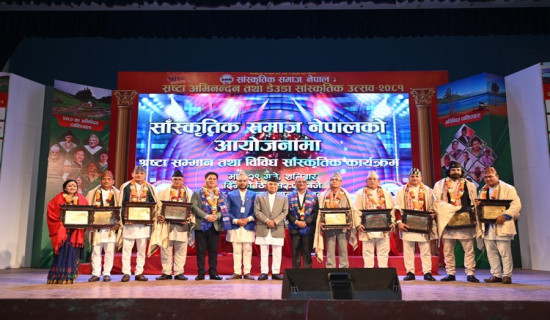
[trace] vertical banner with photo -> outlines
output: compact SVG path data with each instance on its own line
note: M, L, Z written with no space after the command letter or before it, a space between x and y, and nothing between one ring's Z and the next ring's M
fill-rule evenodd
M62 184L70 178L78 182L78 192L84 195L99 184L101 173L107 169L111 108L111 90L60 81L55 81L50 132L48 162L45 198L45 204L58 193L62 191ZM40 267L48 267L51 263L51 245L48 235L46 220L44 218L41 245Z
M513 176L504 78L499 76L484 73L437 87L438 113L440 136L441 164L442 176L447 177L446 172L451 161L457 161L461 163L466 173L466 179L470 181L477 187L478 191L485 185L484 178L484 168L491 166L495 167L502 181L513 184ZM514 266L521 267L521 262L518 236L512 243ZM489 268L488 260L483 253L476 252L476 262L478 268ZM461 248L456 253L458 267L462 263L464 254Z
M0 171L2 167L3 146L4 144L4 136L6 120L7 107L8 103L9 79L9 75L1 75L0 78Z

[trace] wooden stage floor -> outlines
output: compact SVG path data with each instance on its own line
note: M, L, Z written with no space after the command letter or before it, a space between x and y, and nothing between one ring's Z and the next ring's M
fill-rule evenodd
M147 275L149 282L139 282L132 280L126 283L120 283L121 275L114 275L111 282L86 282L90 275L81 275L75 285L46 285L47 269L25 269L0 270L0 299L114 299L119 298L142 299L218 299L269 300L281 300L282 281L269 280L265 281L235 280L212 281L207 279L203 281L194 281L194 275L188 275L189 281L168 280L160 281L153 280L157 275ZM489 270L477 270L476 275L482 283L477 284L466 282L464 270L458 269L456 282L429 282L422 280L400 281L403 301L528 301L550 301L550 272L514 269L513 284L509 285L483 283L483 278L489 277ZM440 276L435 276L438 280L445 275L444 269L440 269Z

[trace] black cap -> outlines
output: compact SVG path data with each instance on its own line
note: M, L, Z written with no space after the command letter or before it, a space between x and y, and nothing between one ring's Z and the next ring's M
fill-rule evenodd
M172 177L183 177L183 175L181 171L180 170L176 170L173 174Z
M272 182L276 182L278 183L279 181L277 177L273 176L272 176L266 181Z

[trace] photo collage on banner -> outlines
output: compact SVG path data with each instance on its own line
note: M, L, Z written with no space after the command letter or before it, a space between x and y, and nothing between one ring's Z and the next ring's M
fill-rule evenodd
M471 181L479 190L484 184L484 168L494 165L503 180L513 183L513 177L511 171L511 162L504 78L488 74L481 74L437 87L439 125L440 129L441 157L441 166L442 176L445 177L451 161L458 161L465 170L467 180Z
M99 184L102 172L107 170L111 107L111 90L104 89L55 80L50 134L46 188L46 203L58 193L62 191L62 184L69 179L75 180L78 185L78 192L84 195ZM44 221L43 230L42 249L51 245L48 235L47 226ZM41 256L41 264L46 267L51 256L51 250L42 250L44 256L47 252L49 257Z
M8 104L9 79L9 75L1 75L0 78L0 171L2 167L3 146L4 144L4 137L6 121L7 108Z

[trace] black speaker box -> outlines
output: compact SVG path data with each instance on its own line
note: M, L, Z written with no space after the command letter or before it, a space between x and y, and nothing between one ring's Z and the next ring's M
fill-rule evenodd
M402 294L397 273L395 268L378 268L374 269L352 268L346 269L285 269L282 290L282 299L297 299L301 300L314 299L328 299L379 300L402 300Z

